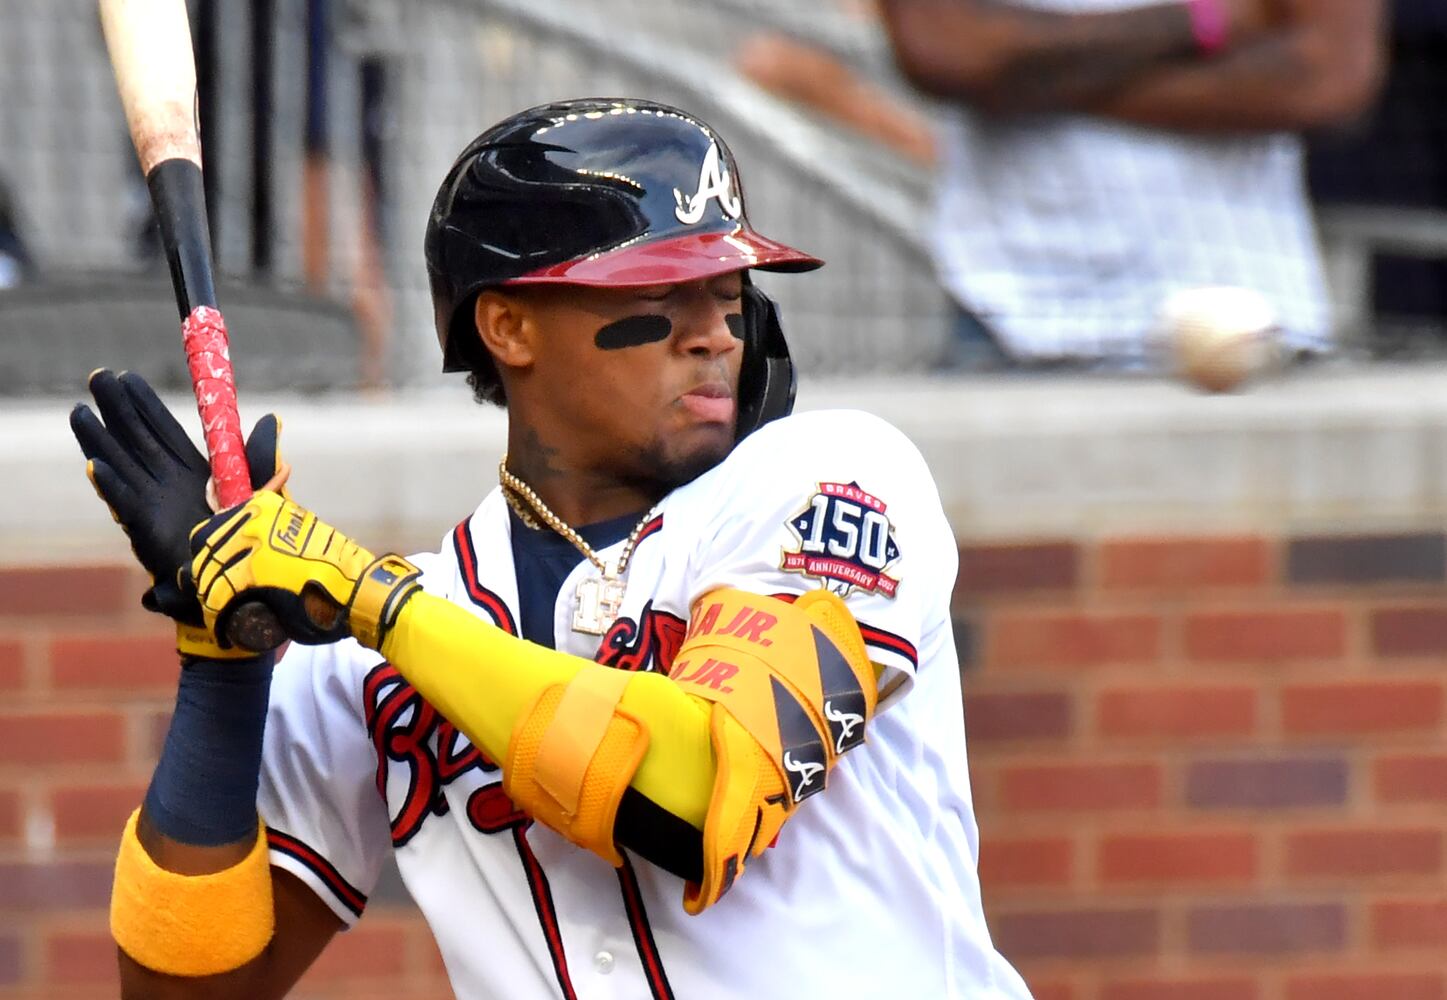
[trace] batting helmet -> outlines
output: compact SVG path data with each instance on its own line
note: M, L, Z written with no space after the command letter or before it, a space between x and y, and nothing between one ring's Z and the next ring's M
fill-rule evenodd
M473 302L485 288L530 284L570 284L627 288L692 281L738 270L808 271L823 264L817 258L757 234L747 222L736 164L726 145L706 123L678 109L647 101L627 99L579 99L545 105L517 113L479 135L457 158L438 191L427 226L425 252L444 371L475 371L495 389L501 384L474 327ZM740 437L793 407L794 371L773 303L745 277L744 307L745 345L738 423Z

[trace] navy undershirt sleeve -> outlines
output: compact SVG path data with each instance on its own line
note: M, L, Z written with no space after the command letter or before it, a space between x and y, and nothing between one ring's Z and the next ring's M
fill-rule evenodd
M560 590L566 578L585 557L570 541L552 530L528 528L510 508L511 543L519 594L519 625L524 638L549 648L556 648L556 637L554 633L555 611ZM582 527L578 531L595 551L600 551L626 538L642 516L641 512Z
M256 805L262 744L274 655L268 652L253 659L220 661L192 659L182 668L175 710L143 805L148 820L158 832L176 841L201 846L217 846L256 837L258 819Z

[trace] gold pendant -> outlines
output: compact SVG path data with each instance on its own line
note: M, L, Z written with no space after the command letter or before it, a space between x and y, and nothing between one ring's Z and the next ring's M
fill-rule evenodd
M593 635L603 635L617 618L621 610L625 587L621 580L593 576L582 580L575 591L575 610L572 626L573 631Z

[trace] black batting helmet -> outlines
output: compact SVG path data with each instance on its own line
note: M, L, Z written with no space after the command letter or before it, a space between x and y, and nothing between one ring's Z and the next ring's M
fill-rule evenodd
M474 327L473 300L484 288L530 284L571 284L628 288L691 281L739 270L809 271L821 265L820 259L759 235L748 225L737 169L727 146L708 125L684 111L645 100L594 98L553 103L519 112L489 129L466 147L448 172L433 204L425 239L425 250L444 371L478 371L498 377ZM793 367L773 303L745 280L745 352L740 384L739 437L791 409L794 392Z

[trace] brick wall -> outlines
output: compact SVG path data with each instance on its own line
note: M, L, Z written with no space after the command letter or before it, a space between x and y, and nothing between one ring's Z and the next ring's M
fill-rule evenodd
M1068 540L964 546L956 605L987 904L998 943L1024 970L1041 1000L1447 1000L1447 672L1447 544L1436 534L1344 537ZM142 576L125 567L0 569L0 790L0 999L115 996L114 955L105 930L105 907L118 829L143 792L169 709L175 669L168 629L136 606ZM425 927L407 908L381 906L333 945L296 995L307 997L446 997L445 977Z
M117 996L115 948L107 932L106 912L113 861L121 825L143 794L169 716L177 669L169 626L138 607L145 575L126 566L0 569L0 688L7 706L0 710L0 999L63 1000ZM371 906L364 924L336 939L293 995L305 998L428 1000L450 996L442 966L427 928L409 907Z
M1447 594L1442 533L1368 536L1137 538L964 546L956 604L966 691L966 717L982 841L982 879L997 944L1021 966L1041 1000L1356 1000L1443 1000L1447 995L1447 700Z

